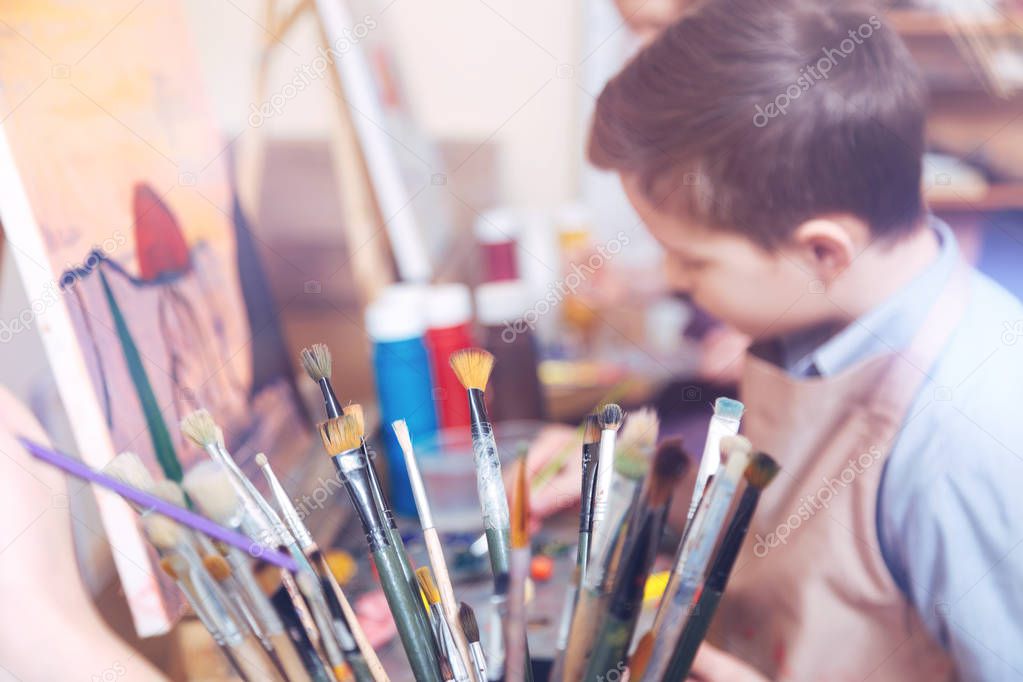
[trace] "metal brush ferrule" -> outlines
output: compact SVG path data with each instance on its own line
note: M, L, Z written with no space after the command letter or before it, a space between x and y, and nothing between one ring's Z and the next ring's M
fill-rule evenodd
M384 517L376 502L368 462L360 447L356 449L340 453L332 458L337 469L341 475L361 521L371 551L377 551L390 546L389 535Z
M593 528L593 507L597 469L596 444L587 444L582 445L582 479L580 509L580 532L591 532Z
M484 424L491 429L485 402L484 392L477 388L471 388L467 390L470 411L471 427L474 437L476 434L477 430L482 428Z
M378 507L384 514L389 528L396 530L397 526L393 513L386 502L380 482L368 447L367 442L364 437L361 448L366 461L375 499Z
M343 410L335 394L331 384L330 379L326 377L322 377L317 381L324 399L325 408L328 418L336 418L343 414Z

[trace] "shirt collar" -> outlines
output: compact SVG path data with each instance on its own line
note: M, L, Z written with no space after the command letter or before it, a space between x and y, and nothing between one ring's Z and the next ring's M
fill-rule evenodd
M907 347L946 280L951 275L958 257L958 247L951 229L941 220L932 216L928 224L939 239L939 255L924 271L883 302L835 334L833 329L817 328L780 338L781 366L793 376L828 376L839 372L858 362L882 353Z

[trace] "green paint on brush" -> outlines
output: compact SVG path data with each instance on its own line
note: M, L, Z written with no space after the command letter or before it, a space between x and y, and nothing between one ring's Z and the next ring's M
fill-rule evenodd
M488 552L494 576L508 573L509 567L510 541L510 530L507 528L487 528L485 532L488 544Z
M140 404L142 408L156 457L166 478L181 483L183 476L182 467L176 455L175 449L161 412L137 347L131 336L124 318L102 269L98 269L100 279L127 366Z

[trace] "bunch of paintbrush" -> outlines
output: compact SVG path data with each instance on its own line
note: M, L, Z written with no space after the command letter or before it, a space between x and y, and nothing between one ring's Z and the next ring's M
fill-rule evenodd
M405 576L389 527L376 501L368 470L370 466L364 450L362 427L357 418L350 414L328 420L319 425L320 434L325 448L343 481L362 524L374 563L406 654L416 679L440 682L441 674L435 642L420 599Z
M198 410L185 416L181 424L182 433L209 454L212 460L224 467L229 481L247 512L242 518L243 531L261 545L283 548L294 560L298 568L295 577L282 571L281 581L300 617L304 614L304 625L311 640L317 640L335 676L341 678L351 674L350 669L362 674L366 663L356 651L353 637L345 622L334 620L318 574L313 568L292 534L275 510L243 473L226 447L221 430L207 411ZM346 659L346 651L352 660L354 667ZM373 679L363 674L362 679Z
M728 436L721 439L720 446L723 465L713 477L694 515L690 529L680 545L669 582L661 601L651 632L651 650L644 674L645 679L662 679L669 667L674 653L673 643L678 641L688 613L708 568L712 553L719 540L739 484L751 460L753 446L743 436Z

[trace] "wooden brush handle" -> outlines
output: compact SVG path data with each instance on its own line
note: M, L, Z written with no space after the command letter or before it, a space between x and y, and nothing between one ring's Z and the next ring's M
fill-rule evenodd
M233 656L241 674L251 682L264 681L268 680L275 681L281 680L280 675L272 664L261 646L253 636L245 638L240 644L231 647Z
M376 682L389 682L388 676L359 622L355 613L343 591L333 575L325 555L319 551L318 556L319 568L323 576L330 582L333 593L344 615L356 644L364 659L373 677Z
M290 682L303 682L310 679L309 675L291 640L285 633L281 632L269 636L287 677Z
M479 678L470 651L468 642L460 624L459 613L459 607L454 594L440 540L436 529L431 527L422 531L427 550L429 562L432 568L437 583L441 604L445 619L453 636L457 650L471 679L477 682L487 682Z

